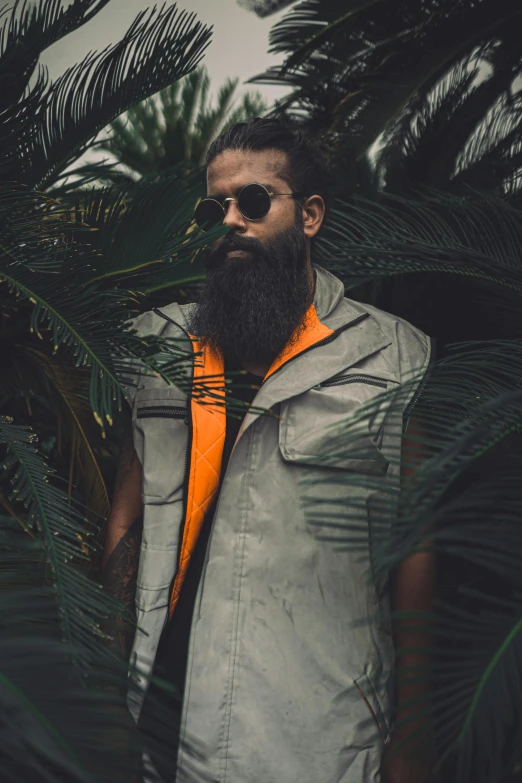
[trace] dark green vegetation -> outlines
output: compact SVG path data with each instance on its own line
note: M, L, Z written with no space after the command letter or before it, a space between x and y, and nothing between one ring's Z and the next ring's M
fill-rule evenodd
M124 111L190 73L197 66L210 39L210 31L192 15L170 6L141 13L121 41L99 54L91 53L52 83L37 63L42 50L86 22L106 5L109 0L75 0L64 8L58 0L45 0L4 10L0 22L0 392L1 506L0 549L2 645L0 655L0 778L4 781L100 781L136 779L140 745L123 700L127 666L108 648L105 629L121 607L108 599L87 571L99 553L98 532L109 507L104 468L115 453L123 400L118 376L131 362L145 361L150 371L178 379L185 366L178 347L153 338L141 341L123 327L150 290L198 276L193 264L200 239L189 228L200 185L196 177L178 177L175 172L128 187L104 188L77 195L74 191L97 176L99 167L81 167L73 184L64 173L91 146L100 130Z
M120 165L115 170L107 173L109 179L119 181L126 177L132 182L140 178L166 172L178 165L184 173L202 170L206 152L213 138L234 123L265 114L267 107L258 93L245 93L237 106L234 106L238 79L227 79L216 96L215 106L209 97L210 79L205 67L199 67L180 82L176 82L160 91L158 95L135 106L109 125L109 139L100 142L99 151L111 153Z

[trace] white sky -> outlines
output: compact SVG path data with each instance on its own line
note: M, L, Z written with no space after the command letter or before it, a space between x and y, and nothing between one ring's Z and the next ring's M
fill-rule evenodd
M256 87L241 84L248 78L261 72L271 65L281 62L282 58L267 54L269 32L274 23L284 15L285 10L265 19L261 19L237 5L236 0L178 0L178 8L195 12L203 23L214 26L213 37L204 57L204 62L211 76L212 92L216 92L227 77L240 77L237 96L250 89L259 90L269 104L287 92L287 88L266 86ZM154 0L112 0L90 22L61 40L44 52L41 62L49 68L51 78L60 75L66 68L82 59L89 51L102 49L110 43L117 43L139 12L155 5Z

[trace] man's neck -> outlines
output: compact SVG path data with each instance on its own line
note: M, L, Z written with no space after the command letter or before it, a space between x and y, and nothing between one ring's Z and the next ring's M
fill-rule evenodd
M261 377L259 378L264 378L270 367L272 363L268 364L257 363L254 361L241 361L241 365L243 369L252 374Z

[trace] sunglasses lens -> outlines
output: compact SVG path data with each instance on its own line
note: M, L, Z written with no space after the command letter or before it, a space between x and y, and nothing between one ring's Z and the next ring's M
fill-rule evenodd
M205 231L210 229L223 221L224 215L223 209L217 201L210 199L203 199L196 208L194 217L197 225Z
M249 184L242 189L238 197L238 205L239 209L245 218L252 220L257 220L267 215L270 209L271 203L271 199L266 189L258 184Z

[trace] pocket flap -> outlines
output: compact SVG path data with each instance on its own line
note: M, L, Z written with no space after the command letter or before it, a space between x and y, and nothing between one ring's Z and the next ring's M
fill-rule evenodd
M361 473L373 473L386 474L389 464L376 445L374 437L370 432L367 418L358 418L353 414L362 408L360 401L347 398L346 386L318 390L313 389L281 404L281 418L279 432L279 446L282 457L285 461L336 469L355 471ZM354 424L348 428L352 418Z

